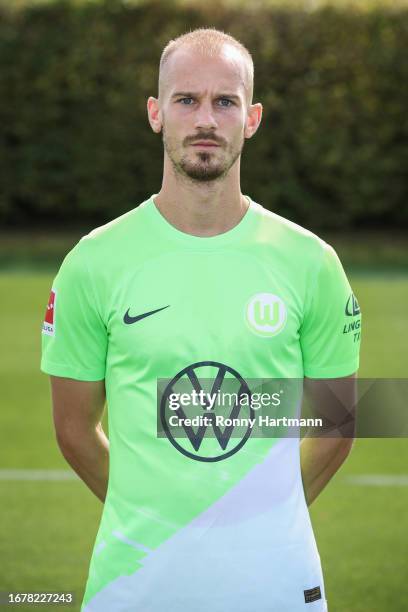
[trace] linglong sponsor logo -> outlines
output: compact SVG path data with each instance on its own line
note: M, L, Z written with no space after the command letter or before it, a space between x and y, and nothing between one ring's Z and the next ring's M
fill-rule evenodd
M360 339L361 318L357 318L348 323L345 323L343 327L343 334L353 334L353 342L358 342ZM349 317L355 317L361 313L360 307L356 298L353 293L351 293L346 303L345 310L345 314Z
M247 441L251 434L249 419L255 416L253 408L249 405L244 408L239 401L233 402L232 406L227 406L226 424L224 428L217 424L216 404L214 400L218 395L221 388L236 388L238 398L244 395L250 398L251 392L247 383L236 370L223 363L211 361L202 361L190 365L179 372L167 385L162 394L160 401L160 420L162 428L170 442L179 452L192 459L205 462L213 462L226 459L240 450ZM183 396L179 392L180 388L188 395L197 398L194 413L194 419L190 418L181 404L175 409L172 405L172 400L176 395ZM248 426L243 428L241 437L232 437L237 419L242 410L249 415ZM172 418L177 416L177 420L185 435L176 437L175 429L172 424ZM204 389L199 374L204 372L206 381L210 380L212 384L211 389ZM193 426L192 422L197 423L196 430ZM205 435L209 430L212 435Z
M349 296L349 297L346 304L345 310L345 314L348 316L355 316L361 313L360 308L357 300L353 293Z

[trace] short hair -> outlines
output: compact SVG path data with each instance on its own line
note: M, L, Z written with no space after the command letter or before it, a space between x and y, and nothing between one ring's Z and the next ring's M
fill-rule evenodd
M254 83L254 68L252 56L246 47L239 41L229 34L215 28L198 28L169 41L161 55L159 71L159 97L161 97L164 89L164 81L165 67L171 55L178 49L185 46L191 48L200 53L205 57L216 57L221 54L223 46L227 44L234 47L240 52L244 62L244 84L248 106L252 103Z

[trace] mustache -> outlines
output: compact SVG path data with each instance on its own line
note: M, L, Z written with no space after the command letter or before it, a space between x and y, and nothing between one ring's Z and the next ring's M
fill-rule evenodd
M211 133L201 133L194 136L184 138L184 145L186 145L199 141L204 141L209 140L214 142L220 145L224 145L225 142L224 139L220 139L220 138L215 136Z

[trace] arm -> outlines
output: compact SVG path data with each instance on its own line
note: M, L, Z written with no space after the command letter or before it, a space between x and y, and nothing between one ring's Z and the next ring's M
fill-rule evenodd
M353 418L347 425L339 428L339 437L334 437L333 425L329 427L325 438L324 432L320 432L313 437L306 435L300 445L301 471L306 500L309 506L339 469L351 451L354 439L355 422ZM346 414L352 413L356 403L356 374L347 377L335 379L305 379L305 384L312 403L317 416L322 415L330 418L331 422L342 423Z
M101 501L105 500L107 491L109 467L109 442L102 428L101 421L105 403L105 384L104 380L89 382L54 376L50 376L52 397L54 423L57 441L63 455L67 461L85 483Z

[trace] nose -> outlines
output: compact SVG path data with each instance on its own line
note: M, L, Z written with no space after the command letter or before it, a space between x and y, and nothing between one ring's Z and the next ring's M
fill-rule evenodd
M217 128L217 123L215 119L212 106L210 102L201 102L196 112L195 121L195 128L204 130L207 129L213 129Z

